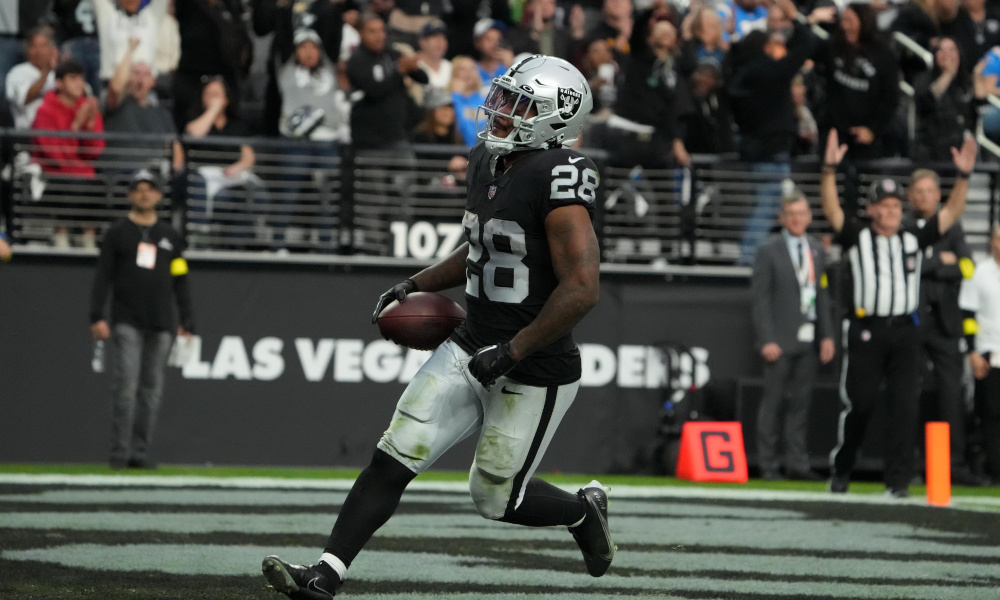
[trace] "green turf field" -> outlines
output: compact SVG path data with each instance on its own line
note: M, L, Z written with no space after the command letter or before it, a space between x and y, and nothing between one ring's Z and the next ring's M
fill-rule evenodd
M500 598L560 600L620 597L714 599L758 599L787 598L1000 599L1000 489L957 489L952 508L928 508L919 496L907 501L886 500L877 484L854 484L847 497L825 494L822 484L754 482L747 485L697 485L665 478L601 477L611 488L610 524L620 549L609 574L599 580L587 576L572 537L562 528L524 528L482 520L476 513L464 488L465 473L428 473L418 478L404 496L399 510L354 563L342 593L345 598L414 600ZM315 562L356 471L163 467L154 472L114 472L99 466L28 466L0 465L0 599L281 599L266 588L259 572L261 558L274 552L293 562ZM545 478L572 489L589 478L560 475Z

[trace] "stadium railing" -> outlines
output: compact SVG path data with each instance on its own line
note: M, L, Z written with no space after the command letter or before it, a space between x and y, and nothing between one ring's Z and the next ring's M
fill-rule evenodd
M2 130L0 136L3 159L4 198L10 235L19 249L43 253L93 253L93 248L51 248L50 235L60 226L77 233L94 228L99 236L109 224L127 213L127 181L136 168L151 168L161 175L166 195L160 211L185 233L192 251L232 260L322 260L430 261L445 256L462 241L461 220L465 202L464 170L450 171L452 158L468 154L462 146L414 146L412 154L368 152L357 153L349 146L260 138L202 138L103 134L107 147L90 161L94 177L71 176L51 171L56 166L33 132ZM829 233L819 205L819 163L817 157L799 158L786 167L744 163L726 156L695 155L689 168L660 170L622 169L609 166L607 153L598 149L584 149L597 163L601 176L595 219L606 268L629 271L696 270L702 273L745 275L748 270L740 267L741 247L755 218L772 227L787 178L809 198L815 217L812 232ZM862 206L869 183L879 176L894 176L904 184L915 166L935 168L941 175L945 198L953 180L952 164L915 164L907 159L885 159L840 172L837 183L847 206ZM991 223L996 223L999 185L997 162L983 159L977 166L963 223L973 247L984 247ZM224 168L244 143L253 148L257 160L247 173L227 174ZM93 135L45 132L45 139L86 138ZM173 146L178 140L183 148L183 162L174 163Z

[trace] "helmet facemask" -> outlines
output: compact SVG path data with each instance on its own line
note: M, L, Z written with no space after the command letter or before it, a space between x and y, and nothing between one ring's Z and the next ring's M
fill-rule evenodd
M534 98L523 91L509 89L495 80L484 103L479 108L485 115L484 119L486 124L479 137L486 140L486 145L491 153L502 156L514 151L532 149L529 145L534 139L533 122L538 113ZM504 136L502 130L511 127Z

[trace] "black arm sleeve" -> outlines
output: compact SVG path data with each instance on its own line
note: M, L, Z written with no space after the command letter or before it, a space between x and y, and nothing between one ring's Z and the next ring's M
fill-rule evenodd
M258 36L265 36L275 31L277 23L277 16L278 10L276 0L253 0L252 5L252 22L254 33Z
M112 227L106 234L101 244L101 248L91 292L91 300L89 316L91 324L105 319L105 306L108 295L108 291L113 280L115 268L116 238L117 228Z
M975 349L975 340L976 336L975 333L967 333L964 335L967 345L967 352L973 352ZM963 323L969 320L975 321L975 313L972 311L963 309L961 312L962 314Z
M190 292L189 280L187 275L174 276L173 283L174 291L178 307L180 322L181 326L189 333L194 333L195 329Z

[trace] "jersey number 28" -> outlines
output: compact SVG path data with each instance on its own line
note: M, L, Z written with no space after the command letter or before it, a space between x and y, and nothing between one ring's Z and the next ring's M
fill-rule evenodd
M527 254L525 232L517 222L493 218L480 227L479 215L466 211L463 220L463 227L469 242L467 265L468 272L466 294L480 298L480 281L482 281L482 293L491 301L506 303L520 303L529 296L529 268L521 261Z

